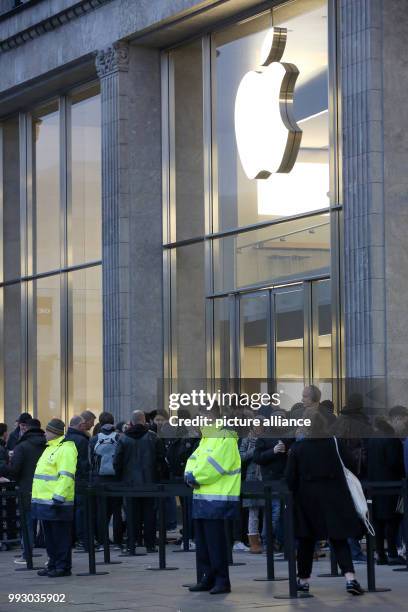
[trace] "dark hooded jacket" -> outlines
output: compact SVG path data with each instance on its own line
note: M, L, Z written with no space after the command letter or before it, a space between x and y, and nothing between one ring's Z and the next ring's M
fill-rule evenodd
M116 474L120 481L128 486L134 486L157 482L161 479L166 465L165 460L165 450L163 442L156 433L150 430L147 425L139 424L131 427L119 439L114 458L113 463Z
M78 453L77 460L77 467L75 477L76 488L82 486L88 482L89 478L89 469L90 471L88 450L89 442L89 438L87 434L74 428L69 427L65 436L65 440L74 442Z
M43 429L38 428L31 428L24 433L15 445L13 454L8 465L0 468L0 475L16 482L21 491L25 493L31 493L34 473L38 461L46 446L46 440Z

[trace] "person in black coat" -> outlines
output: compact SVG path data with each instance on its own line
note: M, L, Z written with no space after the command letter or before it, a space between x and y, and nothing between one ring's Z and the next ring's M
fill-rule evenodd
M406 424L408 420L408 409L403 407L395 407L390 410L390 425L388 425L388 437L383 437L387 430L384 426L377 422L377 428L382 427L378 433L381 437L373 438L368 441L368 481L398 481L405 477L403 450L403 445L400 438L394 436L400 432L402 438L406 433ZM398 495L373 496L373 516L376 538L377 565L405 565L405 559L398 555L397 543L398 533L402 515L397 513ZM384 545L385 538L387 540L388 550L386 556Z
M276 437L260 437L257 439L253 456L253 462L260 466L262 481L265 482L280 480L284 477L289 449L294 439L285 439L287 431L282 429L282 438ZM281 500L275 497L271 502L273 535L276 542L281 545L283 544L283 531L281 523ZM287 416L283 411L274 411L273 415ZM266 524L263 525L262 537L265 541L266 533ZM279 430L277 430L274 436L279 435Z
M298 539L298 590L308 592L313 560L315 541L329 538L339 565L346 578L346 588L349 593L359 596L363 592L355 577L350 548L346 538L358 538L362 536L364 529L363 523L357 514L354 505L337 452L334 438L316 437L327 435L327 423L322 414L318 412L311 418L312 422L307 436L292 445L289 454L285 477L289 489L294 493L295 525L295 534ZM339 442L339 449L344 465L352 470L353 465L352 458L343 446Z
M74 442L78 453L77 460L77 467L75 477L75 538L77 542L77 551L87 550L87 544L88 538L87 534L86 511L86 497L83 489L88 485L90 468L89 463L89 437L86 431L86 423L84 417L80 416L75 416L71 418L69 426L66 433L65 439Z
M16 422L16 427L10 434L8 438L6 447L8 451L13 451L18 441L25 432L27 428L27 424L32 418L29 413L21 413L18 418Z
M7 441L7 424L3 423L0 423L0 467L8 464L8 453L6 445Z
M37 419L32 419L25 423L26 429L25 433L20 437L15 446L10 461L8 465L3 465L0 469L0 475L16 482L20 491L24 494L24 515L26 522L30 541L28 543L23 540L23 544L24 552L23 557L27 560L28 544L32 549L34 542L34 538L33 521L31 517L31 493L35 469L38 461L46 446L46 440L44 432L41 428L40 423Z
M146 423L145 414L139 410L132 413L130 426L126 431L124 435L119 438L113 462L114 468L118 479L124 484L131 487L157 482L161 476L165 465L165 449L162 441L155 432L151 431ZM156 552L155 541L156 524L155 513L155 500L151 498L135 498L133 506L134 510L131 514L128 507L127 512L128 529L131 520L133 525L139 526L143 523L144 529L144 543L148 552ZM136 534L137 540L141 540L140 527Z

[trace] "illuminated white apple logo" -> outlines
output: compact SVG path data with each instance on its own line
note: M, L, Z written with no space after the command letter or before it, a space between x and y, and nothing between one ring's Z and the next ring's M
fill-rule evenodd
M299 72L294 64L280 62L286 45L287 30L283 28L272 28L268 33L262 46L260 70L247 72L242 79L238 88L235 104L235 129L238 151L244 171L250 179L266 179L273 173L286 173L291 171L296 160L300 145L302 132L292 115L293 97L294 86Z

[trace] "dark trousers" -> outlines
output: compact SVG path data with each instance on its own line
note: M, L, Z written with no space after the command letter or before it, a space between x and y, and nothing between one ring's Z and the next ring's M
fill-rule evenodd
M116 497L106 497L107 515L108 526L112 517L113 517L113 540L115 545L121 545L123 540L123 526L121 508L122 510L122 498ZM106 525L104 522L104 518L103 513L99 510L98 515L97 531L98 529L98 542L103 544L104 538L104 530L106 529Z
M88 532L86 510L86 506L87 500L85 495L76 493L75 498L75 506L74 510L75 520L75 529L74 540L83 545L87 548L88 538Z
M43 520L43 525L46 549L49 559L48 564L48 570L59 570L70 571L72 564L71 558L72 542L72 521L49 521Z
M298 566L298 576L302 579L307 579L311 576L315 546L315 539L311 538L299 538L298 541L297 562ZM337 562L343 573L354 573L354 569L350 547L346 539L336 540L338 539L330 539L330 543L336 556Z
M377 554L381 557L385 556L384 538L387 540L388 557L397 557L398 555L397 544L399 527L401 520L401 516L395 516L388 520L375 520L374 524L376 536L376 548Z
M126 500L126 507L128 536L129 536L132 531L136 543L140 545L143 541L145 546L152 549L156 543L156 523L155 500L148 498L134 498Z
M228 562L227 543L225 532L225 523L223 519L194 519L194 526L196 550L197 573L199 577L199 581L204 583L211 587L216 586L223 588L230 587L230 583Z

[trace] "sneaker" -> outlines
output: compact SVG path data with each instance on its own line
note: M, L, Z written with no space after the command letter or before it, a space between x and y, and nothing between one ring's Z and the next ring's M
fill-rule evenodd
M242 542L235 542L233 546L233 551L238 552L247 552L249 551L249 547L248 547Z
M26 561L23 556L20 556L16 558L15 557L14 562L15 564L24 565L26 565Z
M297 581L297 591L307 593L309 593L310 587L309 583L307 582L300 582L299 578Z
M351 580L346 582L346 591L351 594L357 596L361 595L365 592L364 591L361 586L357 580Z

